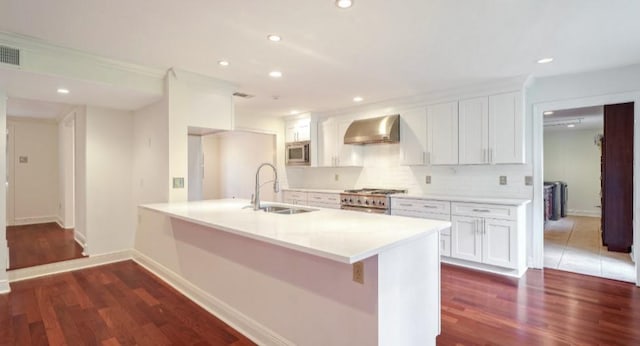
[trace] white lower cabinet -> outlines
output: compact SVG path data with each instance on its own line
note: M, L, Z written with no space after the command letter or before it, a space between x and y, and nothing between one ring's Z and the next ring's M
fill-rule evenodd
M518 245L517 241L518 229L516 220L511 218L516 216L515 207L511 207L488 205L454 203L453 210L469 210L469 215L452 215L451 246L451 257L490 265L514 269L518 267L517 257ZM493 215L505 209L515 209L510 214L509 219L503 219L487 218L477 214L483 214Z
M309 192L307 196L308 206L318 207L336 209L340 209L340 197L339 193L327 193L313 192Z
M284 190L286 191L283 191L283 202L288 204L301 205L307 205L308 201L308 192Z
M391 215L404 216L428 219L447 221L451 221L450 206L451 202L447 201L436 200L410 199L403 198L401 199L391 198ZM451 229L448 228L440 232L440 252L441 256L451 256Z

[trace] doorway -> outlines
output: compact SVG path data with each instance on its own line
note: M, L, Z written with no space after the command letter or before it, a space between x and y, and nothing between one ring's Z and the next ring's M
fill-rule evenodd
M621 136L618 126L620 116L616 117L612 113L619 105L609 105L545 111L544 117L544 267L631 282L636 282L635 266L628 251L621 252L611 251L603 241L603 229L609 230L609 235L620 227L616 226L600 227L605 219L610 223L619 217L610 215L606 218L602 217L602 200L606 198L617 200L617 187L611 185L614 181L610 181L607 187L601 178L606 167L615 168L612 172L619 172L619 162L626 161L612 155L605 160L603 141L605 137L605 119L607 119L608 136L612 145L633 147L632 137ZM626 115L625 122L633 121L633 107ZM632 198L629 198L625 204L629 206L627 217L631 217ZM617 156L618 148L610 147L609 151L614 150ZM626 174L630 179L633 174L631 170ZM631 225L629 221L627 230L631 233ZM628 157L629 164L634 160Z
M533 195L531 221L532 226L531 243L531 254L530 263L531 267L543 269L544 265L544 200L543 193L544 189L543 158L543 120L545 111L577 108L633 102L636 105L640 104L640 93L632 92L606 95L533 104L533 115L532 119L533 135L532 159L533 169ZM638 207L640 203L640 191L638 187L640 182L635 179L636 174L633 178L633 231L633 239L640 239L640 233L638 225ZM634 172L639 172L640 166L640 136L634 136L633 143L633 166ZM634 120L633 129L635 133L640 133L640 107L634 107L633 116ZM638 281L640 268L634 260L636 285L640 286ZM637 244L633 243L631 256L635 259L637 255Z
M9 98L7 104L7 218L6 237L9 249L9 270L18 269L83 257L83 239L77 235L74 229L75 225L75 116L71 105L23 99Z

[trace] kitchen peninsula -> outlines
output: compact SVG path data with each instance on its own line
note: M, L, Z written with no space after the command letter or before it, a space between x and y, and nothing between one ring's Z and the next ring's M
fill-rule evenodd
M140 207L135 246L136 259L201 305L261 345L432 345L440 329L440 288L439 231L450 227L450 222L318 208L310 212L287 215L251 210L248 200L220 200L147 205ZM358 276L363 278L363 283L353 281Z

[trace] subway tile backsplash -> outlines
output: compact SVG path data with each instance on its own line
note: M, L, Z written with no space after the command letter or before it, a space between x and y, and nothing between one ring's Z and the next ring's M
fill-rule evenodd
M524 177L531 174L531 165L488 165L466 166L399 166L399 145L395 144L366 145L363 152L364 158L364 167L287 168L287 175L289 186L293 188L343 189L367 187L399 188L408 189L409 194L442 194L472 196L487 196L521 198L532 198L532 187L524 184ZM499 176L507 176L508 185L499 185ZM425 180L426 175L431 176L431 183L426 185ZM335 178L336 174L340 177L336 182Z

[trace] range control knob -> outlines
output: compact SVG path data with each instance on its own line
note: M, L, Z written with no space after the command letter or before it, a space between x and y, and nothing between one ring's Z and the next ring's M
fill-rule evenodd
M379 204L383 206L385 205L385 202L383 201L379 201Z
M365 202L366 205L369 205L369 201L367 199Z
M359 198L357 201L358 204L361 204L362 202Z
M351 203L353 203L353 199L350 198L349 201Z

